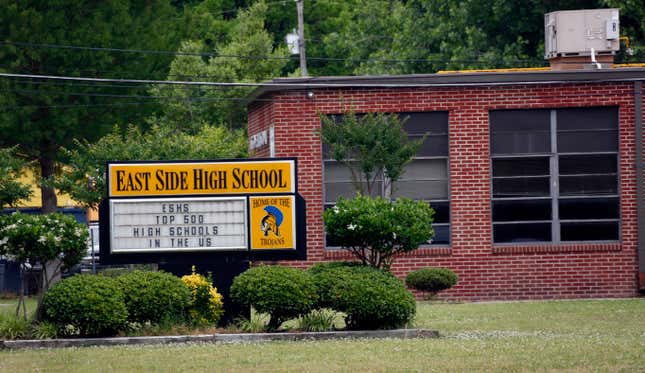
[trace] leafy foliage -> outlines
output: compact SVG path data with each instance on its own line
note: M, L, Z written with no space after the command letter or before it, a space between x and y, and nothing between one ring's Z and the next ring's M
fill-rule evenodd
M384 185L382 190L375 190L378 181L387 176L387 183L396 182L404 172L404 166L409 163L416 153L423 140L413 141L409 140L403 128L403 122L396 114L370 113L360 116L350 111L343 116L341 121L337 121L331 117L321 115L321 139L329 148L330 155L336 160L347 166L351 172L355 189L362 194L384 196L383 192L389 188L388 184Z
M320 291L320 304L346 314L345 321L348 329L384 329L397 328L403 326L411 320L416 310L416 303L414 298L401 281L388 272L383 271L367 266L358 266L324 265L312 267L309 271L314 279L314 282Z
M29 335L30 321L23 318L9 316L5 316L0 314L0 339L12 340L25 338Z
M66 46L81 46L163 50L174 50L177 44L176 11L166 0L141 1L119 0L104 2L68 0L59 0L55 2L0 0L0 33L5 41L19 43L3 45L0 54L0 63L7 72L27 74L116 78L121 77L144 77L152 79L165 77L171 58L162 54L120 53L112 51L44 47L27 44L38 43ZM135 123L150 115L156 104L153 100L137 105L123 101L123 97L145 95L145 87L120 85L65 83L51 81L1 78L0 83L0 133L0 146L19 146L20 153L30 160L37 160L44 180L54 176L57 162L61 160L59 148L72 146L74 139L95 140L107 132L115 124ZM52 188L43 185L43 208L45 212L54 211L57 199Z
M10 215L0 216L0 254L20 263L42 264L55 259L61 260L63 270L72 267L80 262L87 250L88 231L85 226L77 222L72 216L60 214L32 215L17 212Z
M224 26L211 14L207 13L207 8L217 7L213 2L206 2L193 10L193 26L191 33L194 38L182 42L179 52L186 54L176 56L171 65L168 80L177 80L177 76L184 80L196 81L235 82L258 82L278 76L286 61L286 50L284 46L275 48L270 34L265 28L267 6L263 0L252 4L248 9L239 11L236 18ZM240 129L246 127L246 116L245 105L239 101L251 92L252 87L231 87L221 88L205 86L197 86L189 90L181 86L154 86L151 92L154 96L173 99L165 102L162 113L153 120L158 123L193 133L204 125L214 125ZM191 54L214 53L214 56L206 58ZM216 36L212 34L213 30L219 30Z
M55 183L57 187L69 193L75 200L80 202L87 207L96 207L105 196L105 165L108 160L153 160L186 159L197 160L201 159L234 158L246 156L247 145L244 134L240 131L230 131L220 127L214 127L204 126L194 135L176 131L168 127L155 125L148 131L144 132L137 127L131 126L124 132L117 127L110 133L95 143L90 143L86 141L77 141L75 149L66 151L69 158L69 165L66 171Z
M267 326L268 330L276 330L284 321L307 313L314 308L318 296L315 287L309 274L299 269L279 266L258 266L250 269L237 276L234 280L230 290L231 298L242 305L253 307L257 312L270 314L270 320Z
M16 147L12 148L0 149L0 209L10 206L14 206L19 201L28 198L31 194L30 186L20 181L19 179L28 163L15 155Z
M191 295L189 290L179 278L169 273L135 270L114 278L124 294L124 300L128 313L128 321L143 323L149 321L157 324L163 320L185 320L187 310L191 303Z
M300 317L297 322L296 328L301 331L310 332L320 332L331 331L335 329L335 321L338 313L330 309L315 309L309 313Z
M326 230L331 240L339 244L342 248L350 251L364 264L368 264L377 268L389 268L396 255L417 249L419 245L430 241L434 234L432 224L434 212L427 202L400 198L395 201L386 200L380 197L374 198L358 195L352 199L341 198L333 208L325 210L323 216Z
M17 212L10 215L0 216L0 255L17 262L22 266L41 264L43 268L42 274L43 292L48 290L53 278L57 277L61 272L74 266L80 262L87 251L88 231L86 227L78 222L71 216L59 214L30 215ZM38 296L37 319L40 315L42 302L42 291ZM20 291L21 300L18 304L17 315L23 302L23 291ZM55 264L50 269L49 263Z
M212 284L212 278L201 275L196 272L195 266L193 266L191 275L186 275L181 278L182 282L187 286L191 293L192 297L190 306L188 311L191 319L195 324L200 325L217 324L224 312L223 305L223 299L222 295L218 293L216 288Z
M60 334L66 334L71 330L76 331L83 336L108 336L116 334L118 330L122 329L126 324L128 313L120 286L114 278L84 274L70 277L57 283L45 294L43 302L44 306L44 319L57 325Z
M405 282L407 286L415 289L433 294L448 289L457 284L458 280L457 274L446 268L438 268L428 267L410 272L405 278Z

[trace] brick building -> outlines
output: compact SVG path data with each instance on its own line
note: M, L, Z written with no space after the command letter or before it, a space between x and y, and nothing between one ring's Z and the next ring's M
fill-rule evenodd
M405 125L410 137L430 135L396 187L394 195L426 200L436 209L434 242L395 260L392 271L401 276L414 269L429 266L447 266L459 274L460 284L442 295L447 298L471 300L606 297L635 297L645 286L645 250L642 164L643 68L613 68L596 70L493 72L365 77L333 77L278 79L254 92L249 103L248 133L252 140L265 137L267 141L251 141L255 157L298 157L299 192L307 202L307 261L294 263L302 268L320 261L351 259L348 253L326 245L322 216L323 208L333 204L339 195L351 195L348 173L332 160L324 159L319 132L320 115L341 115L350 108L357 113L378 112L399 114L409 118Z

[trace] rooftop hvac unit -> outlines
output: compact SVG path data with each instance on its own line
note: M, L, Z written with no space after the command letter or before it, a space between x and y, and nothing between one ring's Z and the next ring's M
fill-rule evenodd
M619 9L606 9L562 11L558 11L545 14L545 60L557 57L580 56L591 56L592 48L596 55L612 55L619 50Z

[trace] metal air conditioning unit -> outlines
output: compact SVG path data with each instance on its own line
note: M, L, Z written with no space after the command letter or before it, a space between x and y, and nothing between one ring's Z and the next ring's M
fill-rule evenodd
M619 10L615 8L607 9L560 11L553 12L545 14L544 22L545 30L545 59L551 59L561 57L588 56L594 54L599 56L606 55L613 55L620 49L619 38Z

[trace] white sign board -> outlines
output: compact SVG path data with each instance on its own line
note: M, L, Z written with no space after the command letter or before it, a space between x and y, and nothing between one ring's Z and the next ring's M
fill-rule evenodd
M245 197L205 197L207 198L130 199L110 200L111 222L111 253L126 253L170 251L204 251L247 250L247 206Z

